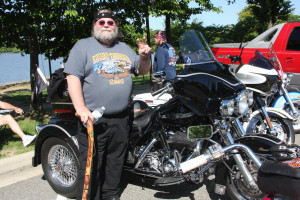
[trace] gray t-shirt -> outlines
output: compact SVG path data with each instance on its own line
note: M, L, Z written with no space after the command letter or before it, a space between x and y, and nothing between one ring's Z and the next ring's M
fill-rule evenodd
M93 111L101 106L105 106L105 114L116 114L126 109L132 92L132 81L131 72L138 67L139 61L139 57L129 46L122 42L115 41L110 47L100 44L93 36L88 38L79 40L71 50L70 54L66 63L64 72L75 76L81 79L84 98L87 108Z

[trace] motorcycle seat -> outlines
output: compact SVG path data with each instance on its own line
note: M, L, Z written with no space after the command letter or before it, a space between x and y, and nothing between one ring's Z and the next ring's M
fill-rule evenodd
M156 107L151 110L144 115L140 116L133 120L132 125L132 130L135 131L139 131L139 132L147 126L150 122L153 117L157 112L155 111L157 111L159 107L160 106Z

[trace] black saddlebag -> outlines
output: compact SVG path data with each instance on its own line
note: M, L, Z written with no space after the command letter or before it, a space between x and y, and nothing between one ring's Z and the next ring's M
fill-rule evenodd
M272 195L278 194L281 195L293 198L294 199L300 200L300 157L295 159L282 162L268 161L263 163L259 170L258 176L257 180L259 189L267 194Z

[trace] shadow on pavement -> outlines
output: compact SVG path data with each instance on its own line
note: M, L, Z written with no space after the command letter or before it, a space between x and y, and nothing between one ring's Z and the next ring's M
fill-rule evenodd
M153 197L153 199L173 199L188 198L192 200L195 200L196 198L193 193L195 191L202 187L205 187L209 196L210 199L219 200L227 200L231 199L228 196L224 195L219 195L215 193L214 192L214 179L210 180L206 177L204 177L204 181L201 183L197 184L191 183L193 182L188 182L180 184L168 186L153 186L155 179L150 178L137 175L132 173L132 172L125 171L124 170L123 175L121 182L120 190L120 194L122 194L126 188L128 184L130 184L142 187L142 188L146 188L151 189L156 191Z

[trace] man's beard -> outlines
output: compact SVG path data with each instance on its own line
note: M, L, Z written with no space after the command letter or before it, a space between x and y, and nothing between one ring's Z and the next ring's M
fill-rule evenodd
M115 30L113 30L109 28L104 28L96 29L96 27L94 27L93 34L96 39L102 43L107 44L105 43L112 42L114 40L116 40L118 35L118 27L115 28ZM107 34L103 35L102 32L103 31L105 30L109 30L111 31L110 34Z

